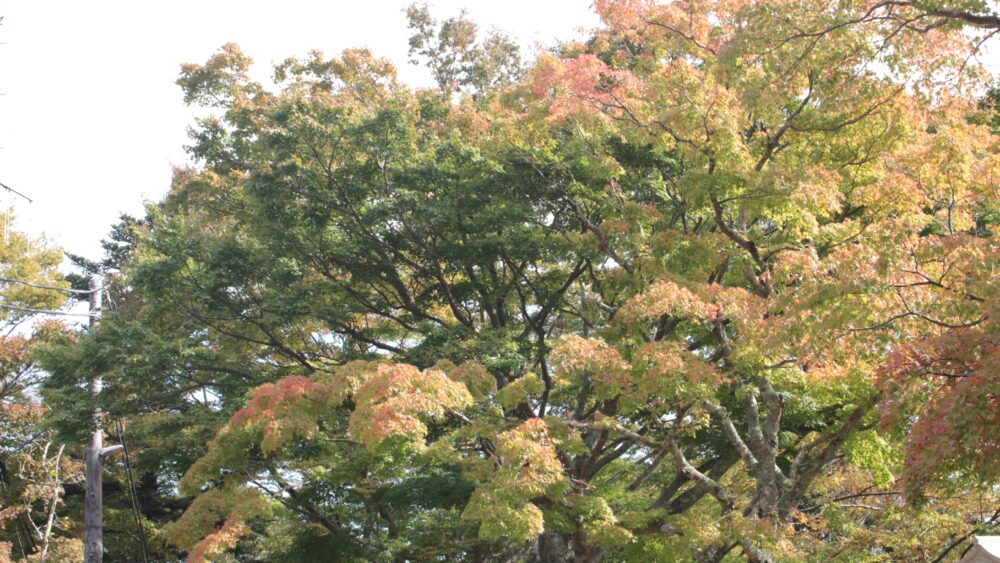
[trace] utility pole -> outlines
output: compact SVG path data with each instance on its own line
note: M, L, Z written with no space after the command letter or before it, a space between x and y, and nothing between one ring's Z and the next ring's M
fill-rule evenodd
M102 458L123 449L122 444L104 448L103 443L102 422L103 414L99 405L94 408L92 419L92 434L89 444L85 450L85 473L86 485L84 522L85 526L85 538L84 543L85 563L103 563L103 467ZM103 283L101 276L96 274L91 277L89 291L89 330L92 335L99 325L102 311ZM89 390L92 398L98 399L102 389L102 377L100 373L94 373L91 378Z
M104 448L102 426L103 414L99 401L103 383L100 372L92 374L89 384L89 391L95 402L91 420L91 438L85 449L85 503L84 522L85 526L84 553L86 563L103 563L103 457L124 450L124 445L120 444ZM41 289L61 291L78 294L88 294L89 300L89 334L93 334L100 324L104 289L102 276L94 274L90 279L89 290L79 290L48 286L15 279L0 278L0 283L14 283ZM0 304L0 310L4 308L34 313L64 315L82 315L82 314L50 310L17 307ZM139 523L138 508L136 508L136 522ZM0 477L4 476L0 466ZM119 436L123 434L119 427ZM146 559L144 542L144 559Z
M103 447L103 437L101 427L101 409L97 405L93 411L91 440L85 450L85 543L85 563L101 563L103 559L103 503L101 451ZM89 309L89 330L92 334L99 325L102 307L102 284L99 275L93 275L90 280ZM99 396L102 386L102 375L96 373L91 377L89 392L95 399Z
M85 477L86 481L85 506L85 533L84 550L86 563L103 563L103 520L102 457L121 448L122 446L103 448L102 413L100 406L95 406L92 419L92 434L89 444L85 450ZM102 310L103 283L99 274L91 277L89 291L89 330L92 334L99 326ZM96 372L91 378L89 390L92 397L98 398L102 388L102 375Z

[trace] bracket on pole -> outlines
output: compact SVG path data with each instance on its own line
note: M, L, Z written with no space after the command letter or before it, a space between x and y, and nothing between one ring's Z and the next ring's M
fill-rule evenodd
M104 457L110 455L119 451L123 450L124 446L119 444L120 445L116 445L102 448L99 452L100 457Z

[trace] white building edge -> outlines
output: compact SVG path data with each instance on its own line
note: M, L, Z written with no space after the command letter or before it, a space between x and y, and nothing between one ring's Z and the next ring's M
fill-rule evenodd
M972 548L970 548L958 563L991 563L1000 562L1000 536L975 536Z

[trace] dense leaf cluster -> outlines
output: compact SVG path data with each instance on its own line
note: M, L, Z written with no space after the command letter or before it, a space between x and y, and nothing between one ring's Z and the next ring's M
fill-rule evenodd
M141 220L127 219L115 229L106 260L83 265L114 274L114 309L94 334L54 336L37 354L51 374L44 386L48 423L67 440L86 429L85 380L104 373L103 408L128 422L144 484L144 515L161 559L369 561L928 560L953 557L969 535L994 527L997 512L997 291L1000 152L990 102L979 103L983 75L969 57L991 26L986 6L952 9L935 2L650 2L601 0L595 5L605 23L586 42L562 45L524 67L511 41L497 33L482 40L465 16L436 22L425 7L410 8L411 54L427 61L440 87L418 91L398 82L392 64L362 49L277 64L272 85L249 79L250 58L230 44L203 64L184 65L179 82L187 102L206 108L191 133L195 168L176 170L171 192Z

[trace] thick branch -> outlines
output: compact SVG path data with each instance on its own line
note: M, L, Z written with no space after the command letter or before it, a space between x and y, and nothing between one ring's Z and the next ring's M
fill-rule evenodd
M723 512L728 512L732 510L734 505L733 501L729 496L725 488L720 485L716 480L703 473L691 465L680 448L676 441L673 428L667 431L666 444L668 450L674 459L679 471L690 480L695 481L706 487L709 493L718 500L722 506Z
M740 457L746 464L751 472L755 471L758 462L756 458L739 434L728 412L724 407L707 399L702 402L705 407L719 422L722 426L724 434L736 450Z

